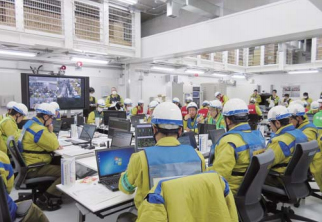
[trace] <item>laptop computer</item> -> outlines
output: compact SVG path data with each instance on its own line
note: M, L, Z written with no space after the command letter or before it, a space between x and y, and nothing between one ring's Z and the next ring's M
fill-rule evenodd
M130 146L132 141L132 133L130 132L126 132L115 130L114 131L111 144L111 148L119 147L123 147Z
M75 145L81 144L90 143L90 142L94 135L96 128L96 126L95 125L91 125L85 124L82 130L81 134L78 139L70 139L65 141L70 142Z
M179 140L180 144L185 145L190 145L194 148L197 148L197 143L195 137L195 133L193 132L187 132L183 134L182 133L181 137L178 138L178 142Z
M225 134L225 130L223 129L218 129L216 130L212 130L208 131L208 132L210 136L211 141L212 139L212 144L216 144L220 137L224 134Z
M128 165L131 156L135 151L134 146L125 147L114 149L106 149L96 150L95 152L97 163L98 174L99 178L99 182L105 186L112 191L118 191L118 185L121 173L125 171Z
M57 120L57 119L53 121L53 132L57 135L61 129L62 123L62 121L61 120Z

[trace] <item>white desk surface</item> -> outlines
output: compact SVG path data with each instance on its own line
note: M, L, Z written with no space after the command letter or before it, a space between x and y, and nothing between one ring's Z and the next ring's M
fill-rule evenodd
M93 213L112 207L125 202L133 200L134 196L134 194L130 195L125 194L120 191L114 192L113 192L109 190L104 186L100 184L96 181L90 184L83 184L79 182L81 180L78 180L74 185L68 186L61 185L61 184L57 185L57 188L74 199L76 201L82 205ZM79 194L83 193L85 193L81 191L89 190L92 192L102 192L102 188L105 196L106 195L111 194L111 199L107 199L104 201L95 204L91 203L91 198L84 198L84 196L81 196L77 195L77 191Z
M95 155L93 156L88 157L77 159L76 158L76 163L77 163L90 169L95 171L99 170L97 168L97 163Z

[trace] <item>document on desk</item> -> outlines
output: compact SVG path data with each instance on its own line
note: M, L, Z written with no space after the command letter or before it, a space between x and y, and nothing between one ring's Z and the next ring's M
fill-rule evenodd
M64 148L60 150L56 150L55 152L60 155L62 156L64 155L72 157L84 154L93 153L95 152L93 150L89 150L83 149L78 146L74 145L72 145L70 146L64 147Z
M114 198L120 195L119 193L114 193L107 189L106 187L102 186L95 185L91 185L91 186L84 189L79 190L72 192L73 194L83 202L85 202L90 205L95 205Z

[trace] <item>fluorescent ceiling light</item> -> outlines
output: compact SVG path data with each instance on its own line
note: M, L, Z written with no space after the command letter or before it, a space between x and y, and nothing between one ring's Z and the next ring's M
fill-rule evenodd
M170 72L175 70L175 68L162 66L152 66L151 69L155 70L166 71Z
M0 54L5 55L21 56L26 57L35 57L37 54L38 53L26 52L17 51L7 50L0 50Z
M72 56L71 61L77 62L80 61L84 63L88 63L103 64L108 64L108 61L104 60L100 60L85 58L77 57L73 57Z
M245 75L236 74L231 76L232 78L241 79L245 79L246 78Z
M118 0L118 1L128 4L133 5L138 3L138 0Z
M218 77L226 77L227 75L226 74L214 73L211 75Z
M317 73L320 71L318 70L303 70L301 71L289 71L288 74L304 74Z
M192 69L189 69L185 70L185 73L194 74L203 74L206 72L203 70Z

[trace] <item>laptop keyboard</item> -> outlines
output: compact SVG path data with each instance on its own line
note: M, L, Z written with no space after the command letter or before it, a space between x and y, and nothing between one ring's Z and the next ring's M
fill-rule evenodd
M109 189L113 191L117 191L118 189L118 185L120 177L110 177L112 178L108 178L100 179L100 183L104 185Z

